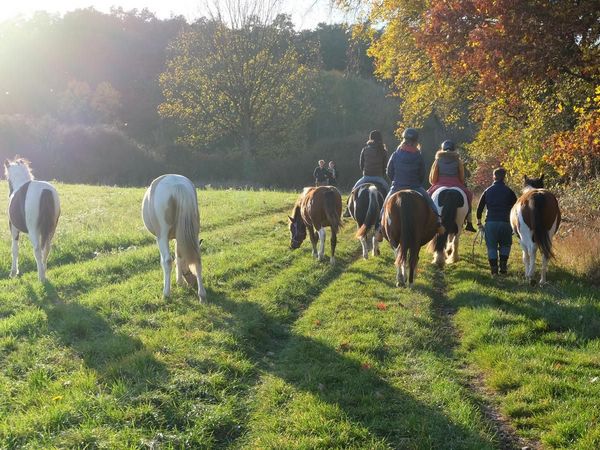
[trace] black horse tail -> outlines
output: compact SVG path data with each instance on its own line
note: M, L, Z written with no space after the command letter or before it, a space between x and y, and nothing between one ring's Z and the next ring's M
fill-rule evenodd
M409 266L409 284L414 280L414 274L418 261L420 246L420 240L418 234L417 225L415 222L416 217L415 212L418 207L417 202L417 198L413 195L403 193L398 197L401 203L400 214L400 224L401 230L399 248L395 263L398 267L408 261Z
M337 234L342 225L341 220L341 212L342 211L338 212L336 207L339 199L339 203L341 203L341 197L338 191L333 189L325 192L324 195L324 204L325 214L330 225L332 233L336 233Z
M439 206L442 207L442 212L441 217L445 232L442 234L436 234L432 241L433 249L437 252L443 251L445 249L449 235L453 234L457 234L459 230L456 221L457 212L459 207L463 206L463 198L460 192L453 189L449 189L441 191L438 197Z
M376 224L380 214L381 206L379 202L379 193L376 186L372 185L368 189L368 207L362 226L358 230L356 234L356 238L364 238L367 234Z
M534 193L529 200L529 206L532 211L532 223L533 239L536 243L545 257L548 258L554 258L554 254L550 237L548 231L544 226L543 215L544 209L548 206L546 197L544 193L540 192L541 193Z

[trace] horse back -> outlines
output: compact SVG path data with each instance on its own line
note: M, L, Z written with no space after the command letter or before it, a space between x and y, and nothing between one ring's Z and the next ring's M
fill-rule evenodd
M556 223L555 233L558 229L561 219L561 214L557 199L551 192L545 189L533 189L524 193L517 201L514 207L515 214L511 214L511 224L515 230L518 230L519 222L519 215L530 230L534 228L534 219L539 216L543 230L550 231Z
M384 213L382 222L382 226L384 234L393 245L397 246L402 240L402 234L411 233L411 236L403 236L410 241L416 240L422 247L434 237L437 230L437 222L425 199L422 195L415 191L411 190L402 190L393 194L384 205ZM403 223L407 229L403 230ZM410 230L406 226L410 223Z
M325 186L306 188L305 189L300 200L301 214L303 220L305 224L310 225L317 229L330 226L336 229L341 225L341 217L342 202L340 193L335 187Z

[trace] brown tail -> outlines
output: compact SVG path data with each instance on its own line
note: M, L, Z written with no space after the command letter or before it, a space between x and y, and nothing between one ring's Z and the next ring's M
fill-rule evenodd
M181 256L188 265L193 274L197 276L200 269L200 253L198 237L199 235L199 216L197 200L195 193L191 197L184 186L178 185L174 187L175 191L176 215L175 236L177 243L177 248Z
M38 228L41 238L41 244L42 248L45 248L53 236L55 231L58 217L57 214L56 206L52 192L48 189L43 189L41 193L40 200Z
M420 250L420 241L418 234L417 226L414 219L416 218L415 213L418 207L415 200L414 196L408 195L402 195L400 198L401 203L400 214L400 225L401 229L399 246L400 250L397 255L395 263L398 267L408 260L409 265L409 283L412 283L414 279L414 273L418 262L418 258Z
M550 207L547 204L547 199L543 193L534 193L529 200L529 206L533 213L532 216L532 223L533 239L545 257L549 259L554 257L551 238L548 231L544 225L543 218L543 211L545 207Z
M341 220L341 211L339 214L336 210L337 200L339 199L341 205L341 195L336 191L330 190L324 193L325 198L324 205L325 210L325 214L330 224L331 229L332 233L336 233L337 234L342 225Z

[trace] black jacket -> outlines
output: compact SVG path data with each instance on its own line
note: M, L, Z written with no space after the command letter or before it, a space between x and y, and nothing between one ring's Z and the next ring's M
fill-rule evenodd
M516 195L503 181L495 181L491 186L486 189L480 199L477 211L477 218L480 222L483 210L486 206L487 208L486 222L510 222L510 213L512 206L516 203L517 199Z

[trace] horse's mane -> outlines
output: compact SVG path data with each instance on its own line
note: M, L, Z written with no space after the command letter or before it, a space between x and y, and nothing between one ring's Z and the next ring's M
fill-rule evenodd
M5 165L5 171L4 169L5 178L8 179L8 166L11 165L17 165L21 166L25 168L29 174L32 180L34 179L33 170L32 172L31 166L30 168L31 163L30 161L18 155L17 155L11 160L6 159ZM6 164L7 161L8 164Z

